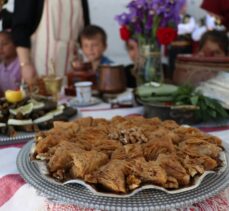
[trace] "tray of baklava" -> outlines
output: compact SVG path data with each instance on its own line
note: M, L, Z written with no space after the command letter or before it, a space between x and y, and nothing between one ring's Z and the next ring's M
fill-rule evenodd
M50 182L58 185L78 184L82 185L88 189L94 194L99 196L122 197L130 197L146 189L156 189L171 194L176 194L192 190L198 187L205 178L211 174L221 175L227 167L227 160L224 148L222 142L219 138L205 133L196 128L180 125L171 120L162 121L157 118L147 119L143 117L126 117L116 116L110 120L102 119L94 119L90 117L78 119L71 122L54 122L54 128L48 131L37 133L35 140L30 150L30 162L36 163L41 175Z

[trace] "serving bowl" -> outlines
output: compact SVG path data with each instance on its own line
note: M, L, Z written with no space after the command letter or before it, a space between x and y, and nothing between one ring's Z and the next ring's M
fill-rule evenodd
M195 124L199 122L201 121L197 119L195 115L195 111L198 110L198 107L191 105L181 105L183 106L170 105L165 103L161 103L145 102L141 100L141 99L137 97L136 100L139 103L144 106L144 117L148 118L157 117L158 117L163 120L171 119L175 121L180 124Z

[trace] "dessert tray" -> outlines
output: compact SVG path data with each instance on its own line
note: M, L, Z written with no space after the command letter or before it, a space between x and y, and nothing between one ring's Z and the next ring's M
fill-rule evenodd
M214 174L220 175L221 174L226 170L227 166L227 160L225 152L221 152L220 154L220 158L219 158L222 162L222 164L220 168L216 171L206 171L200 176L196 176L194 179L193 184L187 187L171 190L155 185L144 185L127 194L121 194L115 193L103 192L94 187L94 186L87 183L84 180L80 179L72 179L62 183L49 176L49 172L45 161L37 160L33 160L30 162L34 162L36 164L41 176L45 179L51 183L58 185L77 184L84 186L94 194L98 196L115 197L121 198L125 198L130 197L144 190L151 189L160 190L166 193L171 194L175 194L184 192L192 190L198 187L207 175ZM34 143L31 148L31 154L33 153L34 145Z
M68 181L65 183L58 182L46 175L46 166L39 161L31 161L30 157L31 151L34 146L34 141L29 141L22 149L19 153L17 159L17 167L22 177L30 184L49 199L60 203L69 204L73 204L83 208L91 208L105 210L157 210L177 208L193 204L208 198L218 193L226 188L229 184L229 169L227 164L229 160L228 148L219 156L222 161L222 165L217 172L206 172L194 182L194 184L187 188L169 191L163 188L152 187L152 185L148 186L144 186L130 193L123 195L99 192L90 185L80 180Z
M171 120L162 121L158 118L146 119L142 117L127 117L115 116L110 120L88 117L78 119L72 122L55 122L52 130L36 134L35 140L26 144L19 153L17 160L17 165L20 173L25 180L50 199L61 203L74 204L80 207L84 207L105 210L158 210L175 208L189 205L205 199L221 191L229 185L228 151L220 138L202 132L198 129L178 124Z

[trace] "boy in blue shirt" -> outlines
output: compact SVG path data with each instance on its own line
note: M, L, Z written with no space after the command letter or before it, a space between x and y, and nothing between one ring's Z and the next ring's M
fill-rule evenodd
M95 72L100 64L110 64L114 62L110 60L110 59L103 55L107 47L107 37L106 33L101 27L94 25L90 25L86 27L85 27L83 31L81 32L80 37L80 45L83 53L86 58L86 60L92 64L92 67Z

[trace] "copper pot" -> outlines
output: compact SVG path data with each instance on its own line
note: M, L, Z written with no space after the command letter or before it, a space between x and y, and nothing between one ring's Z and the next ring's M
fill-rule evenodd
M126 80L124 71L124 67L122 65L114 66L106 65L102 65L99 67L98 86L98 90L103 93L110 93L114 94L123 92L126 88Z

